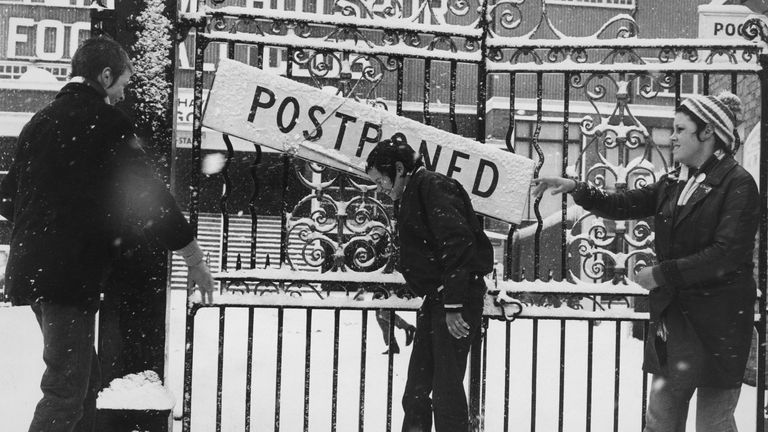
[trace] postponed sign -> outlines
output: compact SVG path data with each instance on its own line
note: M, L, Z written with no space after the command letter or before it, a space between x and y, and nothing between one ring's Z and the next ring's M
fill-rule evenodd
M251 141L341 170L365 177L365 161L368 154L379 141L397 134L422 155L427 168L457 179L469 193L477 212L508 222L520 223L528 196L529 186L533 176L534 162L529 159L482 144L361 103L356 102L232 60L224 59L219 63L204 114L203 125L220 132Z

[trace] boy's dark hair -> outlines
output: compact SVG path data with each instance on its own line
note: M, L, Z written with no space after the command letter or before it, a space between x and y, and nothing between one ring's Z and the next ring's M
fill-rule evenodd
M90 79L95 80L104 69L109 67L115 75L114 83L126 70L132 70L131 60L124 48L118 43L107 36L100 36L88 39L80 46L72 57L71 64L71 77L80 76Z
M387 139L380 141L368 155L365 168L366 172L373 168L385 175L394 183L396 175L396 162L401 162L404 166L405 170L403 175L409 174L422 165L421 157L416 158L416 153L407 143L396 134L392 139Z
M697 138L700 139L699 135L706 127L708 123L702 119L686 106L680 106L674 111L685 114L693 121L696 126L696 130L695 133ZM731 154L732 152L722 139L716 134L714 134L715 140L715 150L722 150L727 154Z

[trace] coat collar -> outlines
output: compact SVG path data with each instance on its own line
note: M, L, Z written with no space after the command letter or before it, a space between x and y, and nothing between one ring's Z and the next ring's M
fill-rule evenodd
M107 93L99 83L93 80L80 76L76 76L71 79L60 91L57 95L57 98L65 94L84 93L93 95L108 103Z
M406 197L413 193L413 190L417 188L414 184L418 183L426 170L423 166L418 168L410 175L399 201L401 202L405 200Z
M677 218L675 218L675 226L677 225L688 216L698 203L706 197L712 189L722 183L723 179L737 164L732 156L727 155L711 165L707 166L705 170L700 170L699 175L703 174L707 176L701 183L691 196L687 203L683 206Z

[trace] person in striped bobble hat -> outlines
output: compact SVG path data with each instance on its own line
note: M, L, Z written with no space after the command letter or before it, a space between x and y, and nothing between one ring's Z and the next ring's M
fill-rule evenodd
M643 369L653 377L646 415L645 432L685 431L689 402L695 391L697 395L696 432L737 431L734 416L750 347L756 286L753 276L753 258L754 240L760 217L758 189L752 176L736 162L733 155L739 141L735 129L741 106L740 100L734 94L724 93L717 96L695 95L684 99L676 111L670 140L675 160L682 165L678 172L663 176L656 182L637 189L614 193L601 190L584 182L568 178L535 178L533 194L540 197L548 188L554 193L571 193L576 203L597 216L621 220L654 217L656 264L644 267L634 274L634 282L649 291L650 329L646 338Z

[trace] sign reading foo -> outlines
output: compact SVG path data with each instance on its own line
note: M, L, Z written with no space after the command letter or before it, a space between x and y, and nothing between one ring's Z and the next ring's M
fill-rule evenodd
M457 179L470 194L476 211L495 218L513 223L520 223L528 197L529 186L533 176L534 162L529 159L452 134L391 113L296 82L229 59L223 59L219 64L208 99L202 125L220 132L251 141L344 171L365 177L365 160L371 149L381 140L397 135L422 155L426 168Z

